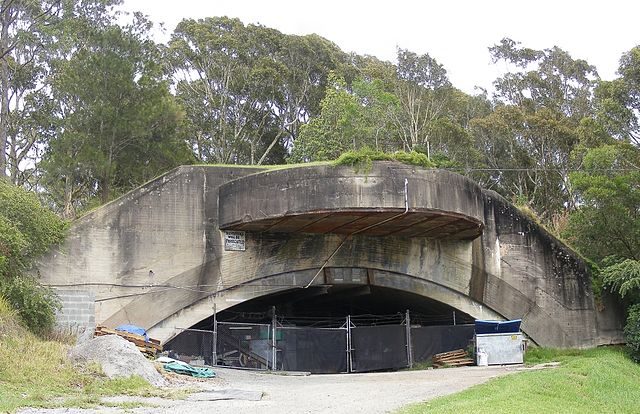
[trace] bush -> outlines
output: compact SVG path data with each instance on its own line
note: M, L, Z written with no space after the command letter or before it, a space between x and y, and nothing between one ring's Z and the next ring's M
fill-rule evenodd
M614 263L607 266L602 269L603 284L613 291L618 293L622 298L626 298L630 301L640 303L640 261L631 259L627 259L616 263L614 258L607 258ZM605 258L605 263L607 263Z
M425 168L435 168L436 164L429 160L429 158L425 154L413 151L408 153L399 151L391 155L393 160L406 164L411 165L419 166Z
M636 362L640 362L640 304L635 304L628 309L628 315L624 329L624 333L627 346L631 352L631 356Z
M40 285L35 276L29 275L36 272L33 262L53 245L62 242L67 225L52 212L41 205L35 194L0 180L0 293L18 313L26 326L35 333L43 334L52 327L55 320L55 312L59 305L55 296L51 290Z
M40 284L33 276L27 275L20 275L3 281L0 284L0 292L17 312L25 325L33 332L41 335L47 333L53 326L55 322L55 312L60 309L60 304L58 299L53 290Z
M409 165L413 165L425 168L435 168L436 164L429 160L425 154L413 151L408 153L401 151L393 153L386 153L366 147L357 151L349 151L343 154L335 161L335 165L349 165L354 167L358 171L370 172L373 161L395 161Z

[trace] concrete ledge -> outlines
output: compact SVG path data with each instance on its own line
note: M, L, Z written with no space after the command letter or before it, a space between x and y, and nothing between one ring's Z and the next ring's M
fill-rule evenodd
M429 170L392 162L375 162L370 172L355 171L353 167L328 165L260 172L230 182L219 187L219 221L221 229L282 233L294 232L351 234L355 233L374 236L427 237L457 239L472 239L481 235L484 224L482 193L479 186L462 176L444 170Z

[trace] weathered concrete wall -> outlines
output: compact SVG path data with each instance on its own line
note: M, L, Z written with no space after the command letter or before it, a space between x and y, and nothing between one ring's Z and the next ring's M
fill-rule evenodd
M164 175L140 188L84 216L75 222L64 245L43 261L41 272L44 281L61 288L89 288L96 294L96 321L113 326L130 321L149 328L156 323L154 309L162 320L164 313L173 313L202 296L199 286L209 284L218 274L217 259L222 253L220 234L217 228L217 189L222 183L259 170L247 168L228 168L182 167ZM132 305L141 302L145 305L134 309ZM145 298L152 298L157 301L150 302ZM170 286L181 286L177 290Z
M589 273L584 263L578 256L495 192L485 190L485 231L481 239L485 273L479 276L485 283L477 282L485 288L473 293L476 299L495 309L499 309L504 316L522 318L524 332L536 330L535 341L545 344L552 343L558 346L575 346L584 343L599 343L599 334L596 320L597 314Z
M96 294L96 322L114 326L126 322L143 326L159 339L168 340L179 331L175 329L188 327L211 315L214 307L219 311L255 297L314 283L328 283L330 272L318 270L337 249L326 267L350 267L368 269L368 280L361 282L413 291L427 297L446 302L477 318L524 318L524 331L538 344L552 346L586 346L619 341L619 326L612 326L618 316L597 312L586 268L577 257L495 193L481 191L465 179L454 174L411 169L414 190L410 192L410 208L452 209L455 213L475 218L485 226L482 236L473 240L452 240L445 238L322 234L247 232L246 251L225 251L218 219L233 221L236 215L218 211L220 186L233 187L233 180L254 173L242 182L254 181L255 202L248 198L241 203L225 198L220 200L221 205L236 209L247 203L257 213L264 204L276 212L273 199L293 212L296 201L283 201L281 193L263 190L260 183L269 184L269 176L294 188L309 178L318 192L332 182L349 184L335 187L341 189L325 197L329 204L346 197L352 205L374 206L387 203L397 209L402 191L391 201L381 201L365 173L355 173L352 168L323 166L288 169L261 173L259 169L224 167L182 167L99 209L76 222L65 245L45 260L41 269L45 282L66 287L82 286ZM449 177L447 183L458 182L470 190L448 189L436 177ZM316 207L321 208L323 196L318 196ZM379 165L375 173L385 175Z

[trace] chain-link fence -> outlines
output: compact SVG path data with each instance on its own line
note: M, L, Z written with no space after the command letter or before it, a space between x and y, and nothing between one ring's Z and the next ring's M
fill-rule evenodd
M165 351L169 351L170 355L175 358L184 361L193 365L208 365L210 366L214 364L215 344L215 335L214 331L193 329L181 329L181 333L177 335L163 347Z
M272 368L272 326L268 324L257 324L222 322L217 322L216 358L217 356L216 365L257 369L264 370Z
M406 328L404 325L383 325L381 326L355 326L350 329L351 341L351 372L362 372L404 368L409 366L407 343Z
M467 325L429 326L411 328L411 344L413 359L414 362L426 361L434 355L438 353L459 349L467 349L473 339L474 333L474 325Z
M276 327L277 347L277 358L276 369L291 371L304 371L314 373L348 373L347 356L347 328L287 327Z
M303 326L284 326L274 317L275 324L226 322L214 321L214 330L184 329L164 347L179 359L197 365L213 365L264 370L304 371L314 373L337 373L362 372L399 369L411 366L413 362L425 361L435 354L468 347L474 332L474 325L419 326L411 325L409 311L404 315L347 317L341 327L333 321L329 327Z

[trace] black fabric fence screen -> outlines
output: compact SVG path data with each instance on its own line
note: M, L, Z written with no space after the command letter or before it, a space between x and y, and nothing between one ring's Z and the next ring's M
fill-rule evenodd
M278 327L276 331L277 346L276 369L290 371L302 371L314 373L348 373L347 360L347 328L328 328Z
M474 325L449 325L447 326L438 326L412 327L411 331L412 353L414 362L424 361L438 353L446 352L458 349L467 349L469 342L473 337L474 333Z
M171 356L175 358L194 365L213 365L214 341L214 332L210 331L186 329L164 345L163 349L169 351Z
M185 329L164 346L170 356L195 365L216 365L257 369L269 369L318 373L341 373L399 369L409 366L406 324L367 326L356 326L350 321L340 328L298 327L278 325L275 330L275 368L273 364L274 351L273 342L273 325L230 322L216 322L215 331ZM427 360L435 354L460 349L467 349L474 334L474 325L448 325L440 326L410 327L411 362L419 362Z
M409 366L407 351L406 330L406 325L384 325L380 326L356 327L351 328L351 348L352 372L362 372L386 369L396 369Z
M223 322L217 322L217 333L216 352L217 358L216 365L228 366L259 369L266 369L271 368L272 350L272 346L271 325L265 324L231 323Z

